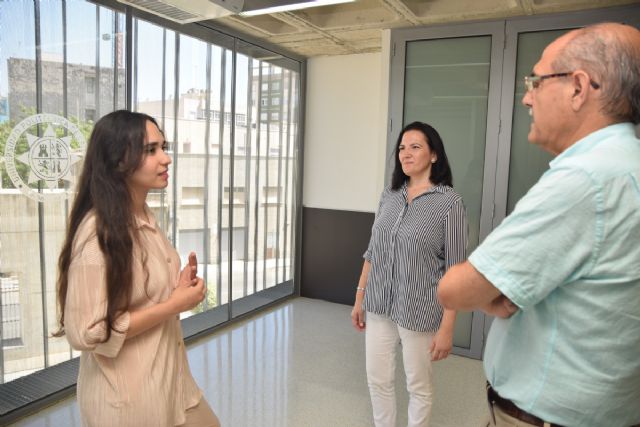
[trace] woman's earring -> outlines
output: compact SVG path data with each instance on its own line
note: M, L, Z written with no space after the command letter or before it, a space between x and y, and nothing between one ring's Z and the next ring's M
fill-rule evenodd
M432 159L431 162L433 164L435 164L437 160L436 159Z

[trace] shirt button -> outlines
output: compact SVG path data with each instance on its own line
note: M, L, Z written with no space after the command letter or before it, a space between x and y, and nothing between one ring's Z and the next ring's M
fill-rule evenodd
M168 258L166 259L167 263L170 263L172 261L170 260L172 259Z

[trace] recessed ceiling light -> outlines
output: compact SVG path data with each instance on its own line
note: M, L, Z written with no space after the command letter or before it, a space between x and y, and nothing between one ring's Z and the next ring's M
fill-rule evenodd
M352 2L356 0L316 0L314 1L309 1L279 6L270 7L266 8L253 10L242 12L238 15L243 16L253 16L257 15L275 13L287 11L296 10L313 7L322 6L345 3Z

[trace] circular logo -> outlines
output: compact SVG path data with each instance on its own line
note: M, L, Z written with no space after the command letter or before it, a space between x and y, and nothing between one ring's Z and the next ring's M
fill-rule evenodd
M86 142L84 136L77 126L65 118L54 114L37 114L25 118L13 128L7 140L4 154L7 173L13 184L25 195L37 201L42 202L53 199L66 199L72 195L75 181L75 169L74 164L80 161L84 154ZM45 129L41 137L39 129Z

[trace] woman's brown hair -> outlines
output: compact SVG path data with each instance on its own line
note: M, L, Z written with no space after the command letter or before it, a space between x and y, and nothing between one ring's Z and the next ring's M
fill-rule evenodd
M158 124L151 116L141 113L119 110L105 115L95 125L90 137L76 195L68 222L67 233L58 262L57 298L59 313L59 329L52 335L57 336L64 335L64 313L68 287L69 269L73 256L72 250L77 231L81 223L90 211L94 212L97 239L105 261L107 305L106 321L107 331L105 341L109 339L117 316L128 309L132 293L133 269L133 243L136 238L131 194L128 188L127 180L141 164L143 160L143 146L146 135L146 121ZM85 286L95 286L88 282Z

